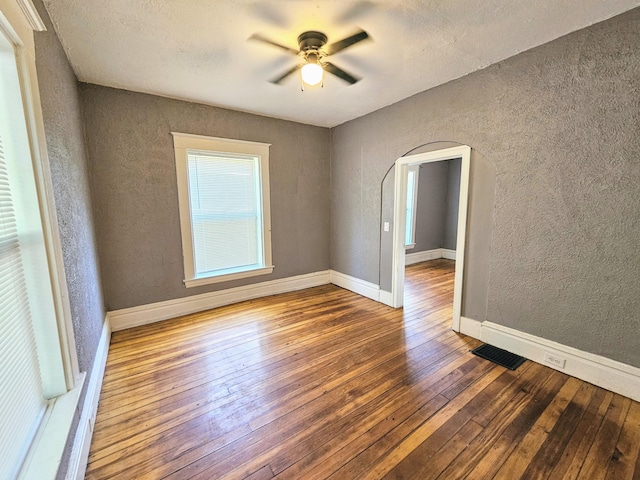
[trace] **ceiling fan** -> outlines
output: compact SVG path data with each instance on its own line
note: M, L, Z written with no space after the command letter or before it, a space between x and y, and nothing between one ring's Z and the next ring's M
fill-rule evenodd
M364 29L339 41L327 45L328 37L320 31L307 31L300 34L298 38L299 50L282 45L258 34L251 35L250 39L262 42L279 48L291 54L301 57L305 61L293 67L279 76L271 80L271 83L278 84L300 69L303 83L311 86L321 84L323 79L324 70L351 84L355 84L359 79L324 59L370 37Z

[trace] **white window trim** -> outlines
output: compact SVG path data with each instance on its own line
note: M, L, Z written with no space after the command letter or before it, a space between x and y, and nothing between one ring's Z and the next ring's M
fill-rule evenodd
M269 148L271 144L190 134L171 132L173 137L176 165L181 233L182 239L185 285L188 288L234 280L272 273L274 268L272 263L271 242L269 169ZM259 158L261 179L263 227L262 235L264 250L264 266L231 273L199 277L195 275L193 243L187 171L188 152L197 150L216 152L254 155Z

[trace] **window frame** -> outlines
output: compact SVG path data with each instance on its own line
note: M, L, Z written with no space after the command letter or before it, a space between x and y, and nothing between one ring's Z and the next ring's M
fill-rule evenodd
M408 212L409 208L409 203L412 202L412 208L411 210L412 214L411 219L407 218L406 227L410 227L411 235L411 241L407 243L406 232L405 235L405 250L413 249L416 245L415 241L416 229L417 207L419 174L420 170L420 165L410 165L407 169L407 173L406 182L408 187L409 176L413 173L414 177L413 194L411 197L407 194L407 202L405 207Z
M269 163L269 148L272 144L182 133L178 132L171 132L173 138L176 168L184 270L184 284L188 288L269 274L273 272L271 240ZM197 275L195 268L193 233L193 226L191 222L191 212L188 175L188 156L190 152L197 153L207 153L254 156L258 159L261 200L262 228L259 236L262 241L262 265L229 273L202 275Z

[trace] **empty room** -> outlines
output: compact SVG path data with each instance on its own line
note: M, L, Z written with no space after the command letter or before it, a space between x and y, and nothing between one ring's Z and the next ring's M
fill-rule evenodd
M639 479L640 473L640 5L637 0L508 1L298 0L141 1L0 0L0 113L0 480L21 479L419 479Z

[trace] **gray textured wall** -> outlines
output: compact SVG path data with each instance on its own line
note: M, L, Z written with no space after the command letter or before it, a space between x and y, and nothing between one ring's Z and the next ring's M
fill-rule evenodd
M461 163L459 158L445 161L421 164L420 171L416 218L416 246L411 250L406 253L411 253L441 248L455 250L456 246ZM387 185L386 181L382 184Z
M390 292L392 288L393 221L394 217L394 193L395 171L395 164L388 171L384 177L380 188L381 200L379 237L380 238L379 255L379 271L378 280L372 282L378 284L381 290ZM389 222L389 227L388 231L384 231L384 222Z
M80 371L90 373L101 334L105 313L99 270L91 203L82 118L75 76L50 22L49 18L40 1L36 0L35 3L42 18L47 25L48 31L35 34L36 62L48 153L50 164L70 304ZM69 438L63 462L59 471L59 478L64 476L73 438ZM80 418L77 411L75 422ZM83 391L80 406L84 396ZM89 382L88 376L85 385Z
M447 160L448 168L448 183L447 192L445 230L443 244L443 248L452 250L456 250L458 219L458 213L460 189L461 159Z
M83 107L104 293L108 310L120 309L248 284L329 269L329 130L230 110L81 83L80 91ZM183 284L183 267L172 131L270 143L271 216L274 272L270 275L188 289Z
M420 165L416 218L415 247L411 250L407 250L407 253L411 253L439 248L443 246L447 216L448 162L436 162Z
M637 278L640 266L637 244L640 233L640 135L640 50L638 44L640 8L518 55L483 70L412 97L332 130L331 263L333 269L375 283L379 275L380 183L393 160L420 144L446 139L472 146L470 195L463 310L465 316L490 321L640 367L639 331L640 287Z

